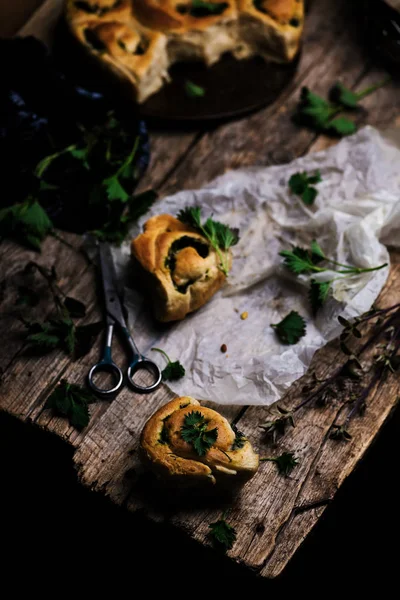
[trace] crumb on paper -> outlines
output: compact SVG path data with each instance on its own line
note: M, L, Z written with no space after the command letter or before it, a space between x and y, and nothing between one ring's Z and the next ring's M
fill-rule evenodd
M226 353L227 352L227 348L226 344L222 344L220 348L220 349L222 353Z
M249 312L245 311L241 313L240 317L242 320L246 320L248 317L248 313Z

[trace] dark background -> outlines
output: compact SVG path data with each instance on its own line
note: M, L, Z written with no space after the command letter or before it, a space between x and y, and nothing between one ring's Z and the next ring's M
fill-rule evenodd
M214 591L222 589L228 594L241 595L243 587L248 593L272 593L280 595L290 591L308 593L315 589L322 595L346 597L350 589L372 591L372 586L384 584L393 588L392 596L397 596L400 521L399 514L398 433L400 429L400 407L392 415L358 467L344 484L318 524L301 547L281 577L272 581L264 580L252 574L211 550L203 548L180 533L163 525L157 525L115 506L99 494L86 490L78 483L72 462L72 449L55 437L32 426L27 426L4 414L0 414L0 499L1 533L0 590L10 582L14 591L5 598L13 598L17 591L27 589L30 593L52 590L58 599L60 592L89 592L91 596L107 593L136 597L144 584L143 596L160 597L172 593L182 598L200 594L214 597Z

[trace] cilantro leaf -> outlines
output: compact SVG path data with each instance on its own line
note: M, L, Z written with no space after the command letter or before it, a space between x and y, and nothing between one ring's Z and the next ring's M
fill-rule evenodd
M271 462L275 462L278 469L279 473L287 477L298 463L298 461L293 452L285 452L278 456L279 457L269 458L270 457L260 459L261 462L265 462L267 461Z
M186 415L185 414L184 423L181 428L181 438L192 445L196 453L200 456L204 456L216 441L218 436L218 429L207 430L208 422L200 411L192 411Z
M282 343L292 345L297 343L306 333L306 327L305 320L295 311L291 311L280 323L271 325L275 330L279 338Z
M318 194L318 192L312 185L318 183L322 181L319 169L314 175L310 176L305 172L296 173L291 176L289 180L289 187L293 193L300 196L306 205L312 205L314 201Z
M69 383L63 379L58 384L46 401L45 408L53 409L56 413L69 419L70 424L78 429L82 429L88 425L90 417L88 405L96 401L96 399L93 394L78 385Z
M191 98L200 98L204 96L205 94L205 89L202 87L189 80L186 80L184 84L184 89L187 96Z
M310 283L309 298L312 309L314 316L323 305L328 297L331 286L332 281L319 282L314 279L312 279Z
M236 531L233 526L229 525L223 517L222 519L210 524L209 527L211 531L209 532L209 536L212 541L213 545L219 549L223 550L225 552L231 549L236 541L237 535Z
M182 379L185 375L185 368L181 364L179 360L172 362L166 352L158 348L152 348L152 351L157 351L164 355L167 361L167 365L162 372L162 377L164 381L172 381Z

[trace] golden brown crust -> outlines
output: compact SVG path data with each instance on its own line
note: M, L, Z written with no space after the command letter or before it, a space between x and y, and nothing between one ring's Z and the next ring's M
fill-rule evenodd
M259 464L259 457L254 451L249 441L243 438L241 448L232 449L236 436L229 423L223 416L211 409L201 406L198 401L190 397L180 397L168 403L157 411L146 424L142 432L140 441L143 457L152 470L164 480L171 483L175 482L187 486L207 486L218 483L225 487L235 488L250 479L257 471ZM203 457L198 455L191 444L182 439L181 429L184 424L185 417L194 411L199 412L207 423L207 430L217 429L217 440Z
M187 314L196 310L206 303L224 283L226 277L220 268L220 258L204 237L174 217L165 214L152 217L144 224L144 232L132 241L131 248L132 254L147 275L147 285L152 296L155 315L158 320L165 322L183 319ZM230 265L231 256L228 250L228 260Z
M168 78L168 68L176 61L199 59L210 65L217 61L226 52L230 52L240 59L258 54L269 60L284 62L292 60L298 51L303 27L304 13L304 0L210 0L218 6L216 15L194 8L189 0L67 0L66 17L73 35L95 56L121 78L130 82L139 102L143 101L160 88ZM101 42L93 44L93 36Z

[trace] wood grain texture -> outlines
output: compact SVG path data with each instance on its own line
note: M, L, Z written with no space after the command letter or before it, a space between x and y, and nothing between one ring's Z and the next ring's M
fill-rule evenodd
M100 401L90 407L91 419L89 426L80 433L43 406L61 376L72 382L84 383L89 368L99 356L101 335L88 355L75 363L58 350L39 359L26 356L21 336L23 325L15 319L16 288L23 266L32 259L47 267L56 266L63 291L85 301L89 310L83 322L96 322L102 316L96 288L96 271L83 256L50 237L39 256L10 242L0 244L0 294L1 306L0 333L7 342L0 347L1 384L0 389L0 408L59 436L75 448L74 460L81 482L93 490L109 496L114 502L157 521L167 522L184 531L201 544L208 545L209 523L218 518L226 506L205 504L196 499L188 506L172 507L143 470L138 455L138 438L144 423L155 410L174 396L165 385L150 396L140 396L125 388L112 403ZM322 408L306 407L296 415L296 426L274 445L268 444L259 427L270 411L263 407L219 407L229 420L234 420L264 456L276 456L283 450L295 452L300 462L289 478L280 477L273 463L266 462L231 505L228 520L237 530L237 541L229 554L231 559L249 566L265 577L275 577L280 573L333 498L337 490L359 461L396 403L400 390L399 377L391 374L386 381L373 389L368 399L365 415L352 419L350 427L353 438L348 444L335 442L328 437L333 423L342 422L348 411L346 389L330 404ZM140 189L154 187L163 194L202 185L228 169L248 165L267 165L288 161L308 151L325 148L333 142L306 129L298 129L290 119L298 100L301 86L306 85L324 96L337 78L354 89L360 89L383 78L383 70L370 65L370 59L362 43L353 4L346 1L319 0L310 3L302 55L296 77L272 106L240 120L207 130L195 132L154 131L151 135L152 162ZM353 116L359 122L385 127L398 120L400 100L399 83L392 83L363 101L363 109ZM316 353L310 368L321 378L329 376L344 358L335 342ZM389 280L379 299L380 306L391 305L400 298L400 254L391 252L392 266ZM291 387L281 404L287 407L294 407L303 396L302 388L309 379L307 375ZM51 307L43 300L35 310L34 317L47 315ZM123 365L124 351L117 345L114 352L116 363ZM75 248L81 243L76 236L63 234Z

